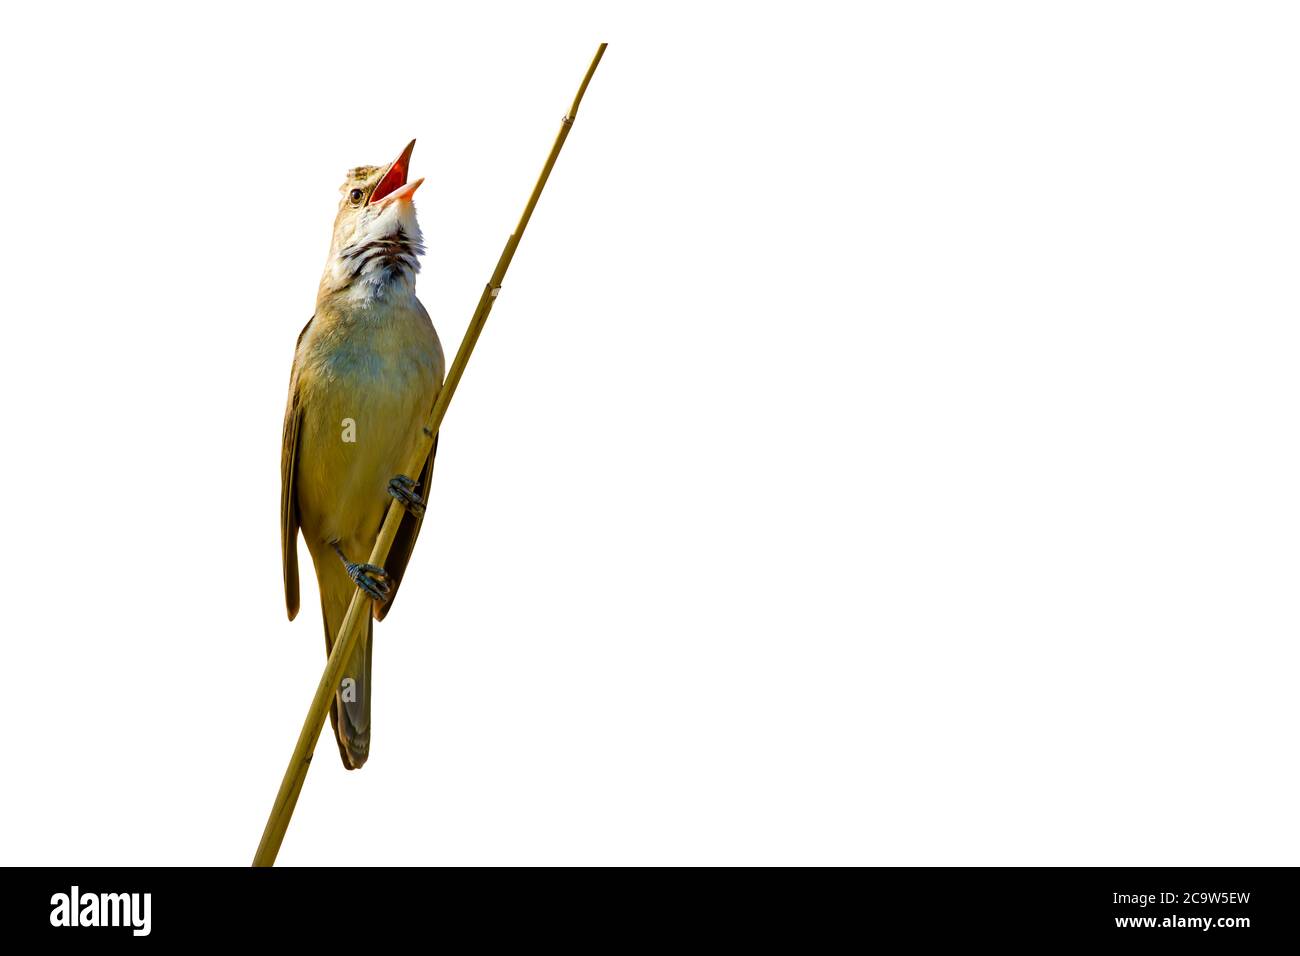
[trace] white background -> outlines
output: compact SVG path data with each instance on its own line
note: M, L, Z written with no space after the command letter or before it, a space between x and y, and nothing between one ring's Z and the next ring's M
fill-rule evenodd
M1296 864L1300 471L1296 434L1300 218L1297 21L1289 5L1217 3L935 3L829 7L655 5L637 17L592 6L385 3L305 6L21 5L5 14L3 149L4 645L2 862L50 864L248 864L326 656L311 572L296 623L284 619L278 535L280 429L294 339L311 313L342 178L349 166L388 162L411 137L428 253L418 288L451 356L598 41L610 46L446 420L426 527L394 615L377 628L373 755L364 771L346 774L325 736L281 852L281 864L802 863L919 864Z

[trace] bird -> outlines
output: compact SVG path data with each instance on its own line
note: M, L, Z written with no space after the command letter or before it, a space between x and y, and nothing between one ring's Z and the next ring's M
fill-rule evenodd
M358 586L371 602L365 631L346 665L329 712L344 768L363 767L370 753L373 627L388 614L408 566L421 525L437 446L425 424L444 381L445 363L441 345L429 315L416 296L415 284L425 246L412 199L423 178L407 182L414 140L388 166L359 166L346 173L314 314L297 338L283 428L281 475L281 527L284 592L290 622L299 611L298 535L302 533L318 580L327 656ZM384 567L366 564L392 497L406 510ZM434 441L418 477L400 473L427 437Z

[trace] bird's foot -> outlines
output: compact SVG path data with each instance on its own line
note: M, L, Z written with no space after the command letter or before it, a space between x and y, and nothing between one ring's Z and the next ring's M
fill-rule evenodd
M425 500L415 492L420 485L405 475L399 475L390 480L388 487L388 493L402 504L407 511L417 518L422 517L425 510Z
M386 601L391 590L391 580L384 568L374 565L345 562L345 570L353 582L375 601Z
M342 562L350 579L375 601L386 601L392 587L391 578L382 567L366 563L357 563L349 561L336 540L330 544Z

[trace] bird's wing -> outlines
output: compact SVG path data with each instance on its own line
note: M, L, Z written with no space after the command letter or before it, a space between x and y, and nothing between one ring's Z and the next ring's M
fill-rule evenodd
M404 514L384 567L391 581L391 589L386 602L374 604L374 618L382 621L391 608L407 566L422 524L422 519L408 512ZM427 502L431 477L438 441L436 435L430 452L418 479L420 493Z
M299 518L295 483L298 457L298 436L302 413L299 401L297 347L295 347L295 358L292 370L282 438L282 459L281 470L282 484L281 507L282 561L287 615L291 621L296 617L300 606L297 542L299 529ZM310 319L298 337L299 345L311 324Z

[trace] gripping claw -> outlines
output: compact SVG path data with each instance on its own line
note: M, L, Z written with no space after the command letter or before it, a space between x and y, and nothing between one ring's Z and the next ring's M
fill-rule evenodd
M419 485L406 475L399 475L390 480L388 487L388 493L402 504L410 514L418 518L423 516L425 509L425 500L415 492Z

